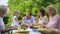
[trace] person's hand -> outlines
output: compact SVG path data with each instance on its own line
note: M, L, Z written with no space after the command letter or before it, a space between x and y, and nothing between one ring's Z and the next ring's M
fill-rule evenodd
M20 20L19 23L20 26L22 24L22 20Z
M42 25L42 28L46 28L46 25Z
M17 26L13 26L9 29L13 30L17 30L18 29Z
M31 27L32 29L34 24L30 23L29 25L30 29Z

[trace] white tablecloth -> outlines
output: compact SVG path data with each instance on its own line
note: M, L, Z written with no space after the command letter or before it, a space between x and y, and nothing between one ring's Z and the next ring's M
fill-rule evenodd
M29 34L41 34L41 33L32 29L28 28L29 32L30 30Z
M30 34L41 34L41 33L32 29L28 28L27 30L31 31L28 33ZM18 30L14 30L13 33L14 33Z

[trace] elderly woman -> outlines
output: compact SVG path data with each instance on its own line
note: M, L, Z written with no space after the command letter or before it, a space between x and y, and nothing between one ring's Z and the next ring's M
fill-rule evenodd
M40 17L38 21L38 24L41 25L46 25L48 23L48 19L47 16L44 15L46 14L44 9L42 8L41 7L38 11Z
M50 5L46 7L48 15L50 16L49 23L45 26L44 24L44 27L49 28L60 29L60 16L58 15L56 10L54 6L52 5Z

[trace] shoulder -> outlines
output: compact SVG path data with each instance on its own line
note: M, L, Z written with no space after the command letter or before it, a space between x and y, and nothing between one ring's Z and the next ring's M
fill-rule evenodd
M34 16L30 16L32 17L30 18L34 20L36 18Z
M54 18L56 19L60 19L60 16L59 15L55 15Z
M0 18L0 24L4 23L3 22L3 19Z
M34 16L31 16L31 18L34 18Z
M60 20L60 16L59 15L55 15L50 19L53 21L59 21Z
M26 16L22 18L22 19L26 19Z
M1 23L1 19L0 21Z
M13 16L13 18L17 18L17 16Z
M59 14L58 16L57 14L56 17L60 18Z

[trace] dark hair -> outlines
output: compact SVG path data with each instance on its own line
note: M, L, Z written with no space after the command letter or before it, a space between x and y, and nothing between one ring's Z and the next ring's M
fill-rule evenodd
M31 17L32 13L29 11L30 12L26 12L30 14Z
M44 8L40 8L39 11L40 12L42 13L42 16L45 16L45 12Z

